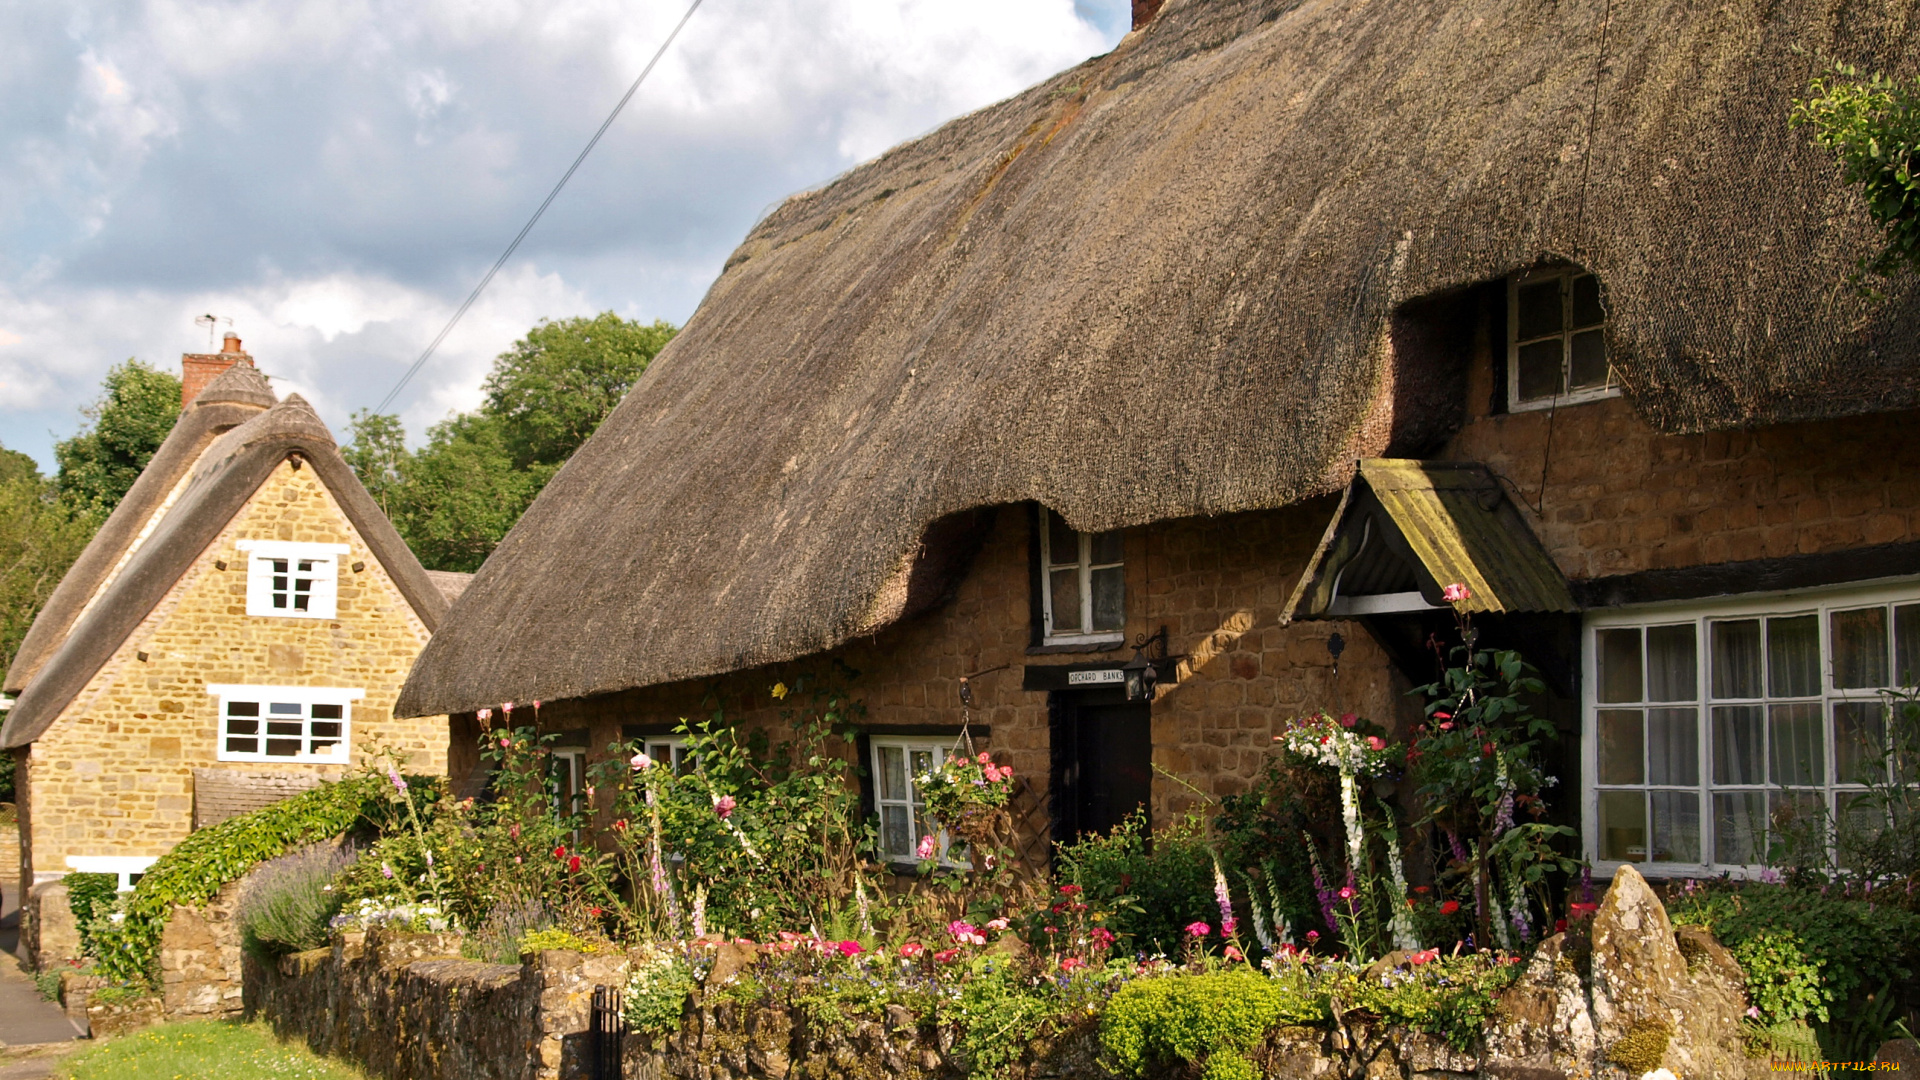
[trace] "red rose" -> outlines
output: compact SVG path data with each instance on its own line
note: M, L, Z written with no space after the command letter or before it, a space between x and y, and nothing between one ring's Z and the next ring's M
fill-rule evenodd
M1460 904L1456 901L1448 900L1441 905L1440 910L1443 915L1452 915L1459 910Z

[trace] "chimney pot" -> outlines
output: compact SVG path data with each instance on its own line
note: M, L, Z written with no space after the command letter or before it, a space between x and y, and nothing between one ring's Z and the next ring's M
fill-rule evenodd
M222 353L236 354L244 352L241 340L237 333L230 331L223 336Z

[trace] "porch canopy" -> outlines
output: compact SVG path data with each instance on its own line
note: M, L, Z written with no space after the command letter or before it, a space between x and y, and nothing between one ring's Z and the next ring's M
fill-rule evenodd
M1470 613L1563 613L1579 611L1566 580L1494 476L1481 464L1374 458L1360 460L1340 506L1284 612L1285 621L1360 617L1451 608ZM1461 604L1448 605L1442 590L1451 583L1466 584L1472 595Z

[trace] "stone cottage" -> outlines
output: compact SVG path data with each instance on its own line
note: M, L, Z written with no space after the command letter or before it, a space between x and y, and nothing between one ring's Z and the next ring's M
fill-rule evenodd
M1289 718L1325 708L1405 726L1463 609L1488 645L1519 646L1548 679L1546 711L1561 729L1553 814L1579 827L1598 871L1633 862L1650 874L1745 872L1761 859L1772 814L1857 791L1881 689L1920 670L1920 441L1920 281L1899 276L1875 299L1847 282L1880 238L1832 160L1787 123L1793 102L1835 59L1904 76L1920 68L1919 10L1904 0L1699 7L1648 2L1171 0L1112 51L903 146L779 207L749 233L682 332L499 547L418 661L396 708L401 715L453 714L452 771L472 783L476 710L540 698L540 722L585 762L623 736L662 745L678 717L775 721L774 682L843 661L869 711L857 754L890 856L909 861L920 829L910 766L949 753L962 726L1026 781L1029 832L1064 839L1147 805L1155 818L1247 788Z
M467 576L425 572L342 458L326 426L297 394L280 401L231 333L222 353L185 357L184 409L164 444L54 592L31 629L4 681L14 700L0 737L13 756L21 841L19 884L22 894L76 870L119 874L123 887L191 831L343 774L372 749L391 746L411 753L409 768L437 774L445 769L445 719L395 719L391 709L405 674Z

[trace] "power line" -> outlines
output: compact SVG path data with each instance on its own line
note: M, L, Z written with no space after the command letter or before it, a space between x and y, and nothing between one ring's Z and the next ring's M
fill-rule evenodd
M442 329L396 384L372 411L377 414L384 412L414 376L432 356L541 218L577 170L609 129L704 0L693 0L686 12L601 125L533 214Z

